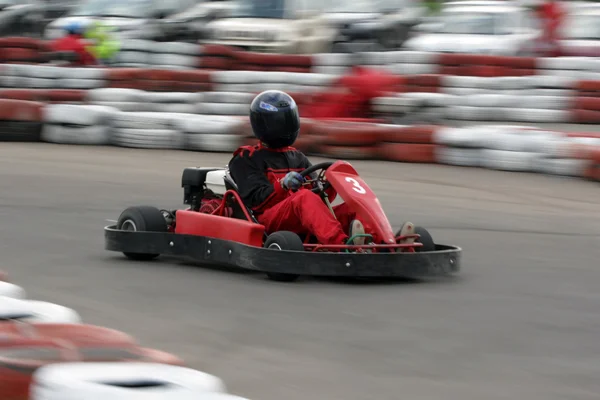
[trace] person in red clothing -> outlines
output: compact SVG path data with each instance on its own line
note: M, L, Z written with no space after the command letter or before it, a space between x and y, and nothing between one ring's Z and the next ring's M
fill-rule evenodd
M559 31L564 17L564 12L559 1L553 0L547 0L539 4L536 11L542 23L543 35L542 33L541 41L544 48L543 51L544 55L549 56L560 56L560 48L559 43L560 35Z
M83 66L96 65L98 64L96 59L86 48L85 38L83 38L84 28L82 24L75 22L66 26L67 35L57 40L52 44L53 51L72 52L78 55L78 59L72 62L72 65L77 66Z
M238 192L243 201L253 212L259 222L265 226L267 232L290 231L299 234L310 234L316 237L320 244L349 245L363 245L370 235L365 235L364 227L345 203L333 206L334 216L321 198L303 185L304 179L299 173L312 165L303 153L292 147L300 131L300 119L297 106L292 97L282 91L267 91L258 95L253 101L250 108L250 119L254 135L260 140L256 146L243 146L236 151L229 164L229 169L231 176L238 186ZM412 224L406 222L403 235L408 230L413 228Z
M357 55L355 65L351 68L350 73L341 77L325 92L313 96L313 106L309 110L308 116L312 118L371 118L371 102L374 98L385 96L388 92L393 92L404 83L404 77L379 69L360 66L361 57Z
M332 215L328 208L318 195L303 187L304 178L299 173L311 165L305 155L291 146L295 141L300 131L300 119L297 105L291 96L281 91L267 91L256 96L250 107L250 120L254 134L259 140L259 144L254 146L243 146L237 150L229 164L230 174L238 186L238 191L243 201L253 212L259 222L265 226L267 232L290 231L299 234L313 234L321 244L364 244L364 234L364 229L361 223L353 217L345 205L339 205L334 209L336 216Z

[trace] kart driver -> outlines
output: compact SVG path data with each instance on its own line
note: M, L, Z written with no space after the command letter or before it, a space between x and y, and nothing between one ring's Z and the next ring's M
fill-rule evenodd
M264 225L268 233L285 230L301 234L309 233L316 237L319 243L337 245L364 245L366 236L363 225L348 208L345 203L333 207L335 218L320 197L303 186L304 180L300 172L312 165L306 156L292 146L298 136L300 128L300 119L297 105L292 97L282 91L266 91L255 97L250 107L250 120L254 135L260 140L256 146L243 146L236 150L229 164L230 174L238 186L239 194L246 205L252 209L259 223Z

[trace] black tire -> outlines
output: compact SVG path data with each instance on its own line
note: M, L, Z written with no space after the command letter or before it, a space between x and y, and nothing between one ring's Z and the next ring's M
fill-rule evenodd
M135 207L130 207L123 211L119 217L117 223L117 228L120 230L138 231L153 232L167 232L168 230L166 221L161 211L157 208L149 206L137 206ZM160 254L122 253L127 257L134 260L145 261L151 260L157 258Z
M424 245L421 247L415 247L415 251L420 252L424 252L435 251L435 244L431 235L426 229L420 226L415 226L414 233L420 235L420 238L415 241Z
M304 246L301 238L295 233L288 231L281 231L270 234L265 242L264 247L279 250L300 251L304 251ZM273 281L284 282L292 282L297 280L299 276L294 274L276 273L267 273L267 277Z

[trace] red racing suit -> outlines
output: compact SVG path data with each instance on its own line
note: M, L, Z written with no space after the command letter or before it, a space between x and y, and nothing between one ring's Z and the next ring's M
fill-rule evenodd
M244 202L253 212L259 222L265 226L267 233L285 230L301 234L313 234L320 244L345 244L348 238L349 224L355 218L345 203L333 207L336 219L319 196L306 188L302 188L295 193L284 189L281 185L282 178L290 171L300 172L312 165L303 153L292 147L280 149L270 149L259 144L254 146L243 146L237 150L229 164L229 171L238 188L239 194Z
M79 60L72 63L74 65L82 66L91 65L97 65L97 60L86 48L84 40L81 36L77 35L68 35L58 39L52 43L52 47L54 51L65 51L77 53Z

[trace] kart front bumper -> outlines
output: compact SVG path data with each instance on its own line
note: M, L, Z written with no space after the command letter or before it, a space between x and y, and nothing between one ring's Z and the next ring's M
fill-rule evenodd
M206 237L168 233L121 231L113 225L105 227L105 249L116 252L146 254L157 254L186 257L208 264L233 266L244 269L269 273L277 273L312 276L325 276L397 278L422 278L455 275L460 269L462 251L459 247L447 245L436 245L436 250L431 252L401 253L346 253L281 251L250 246L234 242Z

